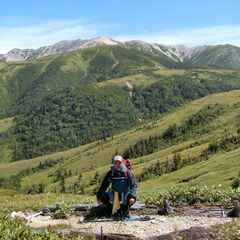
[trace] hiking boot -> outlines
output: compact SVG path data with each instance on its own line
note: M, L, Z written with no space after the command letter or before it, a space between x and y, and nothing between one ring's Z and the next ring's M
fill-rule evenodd
M129 218L130 217L129 214L130 210L129 206L122 206L120 210L121 210L121 215L123 218L127 218L125 217Z
M140 216L140 221L147 221L151 220L150 216Z
M115 221L121 221L122 220L122 216L117 213L114 213L112 216L112 220Z
M111 218L111 216L112 208L107 206L103 204L101 205L100 205L96 207L94 207L90 209L88 214L84 217L84 221L89 221L100 218Z

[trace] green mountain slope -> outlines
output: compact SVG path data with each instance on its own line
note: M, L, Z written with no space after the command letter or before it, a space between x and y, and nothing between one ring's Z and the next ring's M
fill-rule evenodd
M6 119L1 119L0 122L0 133L7 131L10 127L11 128L13 120L13 118L8 118Z
M240 88L239 73L236 71L214 70L184 70L184 76L183 71L175 70L171 73L170 70L147 71L119 79L119 78L84 86L73 88L66 88L55 95L44 96L37 106L28 109L25 114L21 115L14 120L14 127L4 134L1 139L4 144L3 150L9 153L2 162L31 158L53 152L64 150L94 141L94 140L103 139L135 125L140 121L158 117L174 108L183 104L184 102L193 100L215 92L221 92ZM132 86L126 85L126 79Z
M167 62L165 57L154 57L149 54L140 52L133 48L126 48L119 46L112 47L110 46L97 47L69 52L58 55L46 57L26 62L16 62L0 63L0 118L11 116L25 112L28 108L35 107L45 97L51 95L55 95L59 92L67 88L75 88L84 85L98 82L117 77L129 75L146 69L167 68L171 65L178 66L169 58Z
M224 186L228 186L232 183L233 178L238 176L240 169L239 162L240 150L239 148L234 150L227 152L220 153L212 157L207 161L203 161L194 165L187 166L175 172L169 173L164 175L160 177L153 177L153 178L141 183L140 187L143 192L149 192L149 188L153 191L157 191L175 184L185 184L198 185L202 184L209 185L216 185L220 184Z
M162 139L159 145L154 148L152 153L148 153L142 156L131 159L135 173L140 182L139 184L141 191L149 191L162 188L168 184L178 184L201 183L205 177L208 183L229 185L232 179L240 169L237 164L239 152L238 150L240 142L239 135L240 118L239 114L240 90L211 95L186 104L167 114L160 119L149 122L143 123L137 127L109 138L66 151L40 157L35 159L10 163L0 164L0 173L2 177L9 177L18 173L18 175L10 178L17 182L21 182L22 190L27 191L31 188L38 188L39 184L44 184L46 190L59 191L60 187L60 180L59 176L63 176L69 191L81 191L81 186L79 186L79 174L83 175L84 191L91 191L97 186L91 182L99 181L110 165L112 155L117 151L122 154L127 149L135 144L142 139L150 139L161 136L165 136L169 132L169 128L175 124L178 134ZM159 172L158 168L159 164L164 172ZM185 131L183 126L188 126L188 131Z
M209 65L228 68L234 68L239 69L240 65L240 49L239 47L227 44L223 45L202 45L194 47L189 47L182 45L173 45L151 44L146 42L140 41L131 41L126 43L126 44L134 47L140 51L145 53L149 53L155 56L160 56L164 55L171 58L177 62L181 62L183 67L184 66L187 68L192 68L191 65L199 65L211 66Z
M206 49L195 54L188 60L186 61L192 64L200 64L213 65L223 67L237 68L237 70L240 66L240 48L235 46L229 45L219 45L215 46L208 46Z
M81 145L100 139L104 139L111 136L115 133L133 126L137 123L140 113L135 109L126 92L119 88L107 87L100 89L95 89L90 87L82 89L78 92L71 90L50 98L44 99L38 108L29 112L25 115L14 120L16 124L13 130L13 135L16 136L16 144L19 144L17 149L15 145L14 160L26 158L30 158L52 152L67 149Z

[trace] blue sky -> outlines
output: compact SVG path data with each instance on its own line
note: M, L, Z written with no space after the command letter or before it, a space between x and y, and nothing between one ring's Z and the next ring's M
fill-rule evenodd
M49 45L62 40L84 39L91 38L101 35L107 35L113 38L121 41L132 40L140 40L165 44L184 44L190 46L206 44L225 44L227 43L240 46L240 13L239 15L240 4L240 0L164 0L85 0L43 0L39 1L29 0L7 0L1 2L0 29L0 53L5 53L13 48L36 48L45 45Z

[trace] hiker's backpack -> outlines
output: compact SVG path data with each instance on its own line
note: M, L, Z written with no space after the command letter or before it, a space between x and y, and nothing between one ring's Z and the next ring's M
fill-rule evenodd
M123 159L122 164L124 164L128 170L132 171L132 167L130 162L129 159Z

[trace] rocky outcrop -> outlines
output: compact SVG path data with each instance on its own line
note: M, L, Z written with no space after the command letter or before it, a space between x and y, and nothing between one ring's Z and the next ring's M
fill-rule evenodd
M121 43L109 37L105 36L100 36L92 39L83 40L79 39L71 41L68 41L64 40L52 45L46 46L41 47L37 49L18 49L16 48L9 51L8 53L0 55L0 60L3 61L23 61L41 57L46 56L53 55L78 49L88 48L97 46L106 45L116 45Z

